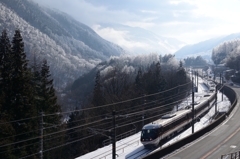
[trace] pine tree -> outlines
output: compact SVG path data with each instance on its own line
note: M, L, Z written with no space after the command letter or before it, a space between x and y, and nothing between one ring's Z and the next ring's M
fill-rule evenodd
M6 112L7 108L8 109L5 100L8 96L9 91L11 90L10 86L11 74L12 70L11 57L11 52L12 52L11 48L11 44L9 38L8 38L6 30L4 30L0 38L0 78L0 108L2 113Z
M6 30L3 30L2 34L0 38L0 122L3 123L7 123L5 124L1 124L0 127L0 145L4 145L9 144L14 142L14 138L12 137L9 138L9 136L14 136L15 132L12 126L8 121L9 121L11 117L9 116L12 115L8 113L9 107L9 94L11 89L10 85L11 69L12 68L11 63L11 44L9 38L8 38ZM8 145L10 146L5 146L1 148L0 147L0 152L4 152L5 153L0 153L0 158L13 158L11 151L12 151L13 147L12 145Z
M155 75L154 81L156 88L156 92L160 92L164 90L166 86L166 82L162 74L161 70L161 66L159 62L157 62L155 66L155 70L154 77Z
M31 73L32 71L32 81L31 83L33 88L34 104L36 107L38 113L39 115L42 111L41 106L41 102L43 99L40 95L41 91L40 90L41 80L41 76L40 71L41 67L37 62L35 54L34 55L33 60L33 64L31 68L32 69Z
M96 75L95 81L95 85L94 89L93 94L92 104L95 106L99 106L104 104L104 99L102 93L102 87L100 79L101 78L100 73L100 71L98 71Z
M12 42L12 67L12 71L10 85L11 88L9 106L9 114L11 114L11 120L17 120L31 118L38 115L35 107L33 104L32 88L30 83L31 81L31 73L28 67L28 62L26 59L26 55L24 51L24 43L20 31L16 29ZM17 135L15 138L15 142L20 141L26 140L30 138L36 138L38 126L37 119L25 120L18 122L14 122L13 124L16 134L20 134L26 133L22 135ZM38 144L33 144L38 140L36 139L34 140L30 140L27 142L21 142L14 145L15 147L13 154L17 157L23 157L29 154L33 154L37 152ZM33 145L27 147L25 146L31 144ZM25 132L33 132L31 133L27 133Z
M76 111L72 112L69 117L69 119L67 123L67 128L68 130L66 134L66 142L71 142L75 140L80 139L85 135L82 127L79 128L79 125L84 124L84 120L82 120L83 118L82 114L76 108ZM71 144L68 145L64 150L64 156L67 158L74 158L83 154L84 148L84 142L87 142L85 141L81 141L79 142L75 142ZM78 128L75 128L76 127ZM74 128L76 129L73 129Z
M143 91L143 78L142 80L143 77L142 70L143 69L139 68L135 81L135 87L137 92L139 92L138 96L139 95L142 95Z
M43 60L40 73L40 79L41 77L40 86L40 91L39 95L41 99L40 102L40 106L42 107L38 108L45 114L54 114L43 118L45 125L44 124L45 129L44 134L48 136L44 138L44 145L43 143L44 149L45 151L54 147L57 146L61 145L63 142L63 135L62 133L56 134L60 137L56 137L56 135L48 135L54 132L60 131L62 129L61 124L61 116L56 114L61 113L61 107L57 103L57 98L55 95L55 90L53 86L53 79L51 79L51 75L50 72L49 67L46 60ZM61 150L59 149L53 149L53 150L45 152L44 154L44 158L61 158Z

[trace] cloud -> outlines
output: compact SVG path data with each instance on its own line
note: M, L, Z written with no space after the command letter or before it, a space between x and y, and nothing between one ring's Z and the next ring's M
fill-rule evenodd
M107 40L117 44L126 49L130 51L130 52L134 52L135 48L145 48L149 47L148 44L134 41L131 41L131 38L128 32L123 30L115 30L114 28L106 27L102 28L100 25L97 25L93 26L94 31L96 31L99 35L103 37Z
M33 0L39 3L61 10L69 14L79 21L91 27L104 38L110 41L115 42L127 48L132 48L136 46L145 47L150 47L141 43L132 41L129 40L129 33L123 30L116 29L112 24L120 24L132 27L138 27L143 28L162 36L172 37L190 43L194 43L220 35L237 32L240 27L240 21L237 20L240 13L239 8L240 4L239 0L175 0L162 1L156 0L143 1L135 0L123 0L119 1L107 0L102 1L98 0ZM95 27L99 25L102 27Z

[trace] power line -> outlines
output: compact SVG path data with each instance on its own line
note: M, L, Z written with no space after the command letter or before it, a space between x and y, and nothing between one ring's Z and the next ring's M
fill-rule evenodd
M104 121L104 118L103 120L97 121L87 124L77 126L72 128L66 129L59 131L44 135L42 136L45 137L51 135L52 135L66 131L78 128L89 125L102 121ZM138 114L144 111L145 112L150 112L148 111L153 110L165 107L166 106L171 105L178 102L179 101L175 102L161 106L154 108L149 109L137 112L129 114L124 115L126 116L130 116L129 117L132 115L140 115ZM33 138L31 139L30 139L22 141L22 142L35 139L37 138ZM146 118L145 120L153 118L154 117L149 117L151 118ZM17 144L15 143L17 142L13 143L10 145L15 144ZM126 124L128 125L132 124L131 122L130 124ZM9 146L7 145L2 145L5 146ZM140 120L136 122L142 121ZM167 107L166 109L168 109ZM159 116L158 114L157 116ZM135 121L134 123L136 123Z
M108 104L103 105L89 108L87 108L79 110L70 111L62 112L58 112L50 114L46 114L42 116L44 117L45 117L57 115L69 114L70 113L83 111L90 110L94 109L101 108L114 105L126 103L132 101L143 98L144 97L149 97L163 93L165 93L179 87L185 86L189 84L190 83L192 82L190 82L185 84L179 85L170 89L155 93L151 94L138 97L122 101L114 103ZM0 123L0 125L4 124L15 123L13 122L18 122L31 119L40 118L41 116L33 116L35 117L31 117L23 119L15 120L7 122L4 122Z
M52 135L66 131L78 128L85 126L92 125L90 124L95 124L99 122L103 121L106 119L103 119L89 123L77 126L72 128L66 129L59 131L51 133L44 135L42 136L45 137L51 135ZM166 106L171 105L175 103L177 103L182 100L178 100L180 101L173 102L168 104L153 108L139 111L137 112L127 114L124 116L129 116L129 117L133 115L138 115L143 112L149 112L147 111L158 109ZM21 141L8 144L2 145L0 147L3 147L12 145L28 141L36 139L40 138L39 137L35 137L33 138L32 138L24 140ZM54 127L57 126L56 124ZM61 125L60 123L59 125Z
M16 137L23 135L29 134L33 132L39 131L39 129L31 131L25 133L17 134L18 135L7 136L3 138L1 138L1 141L5 140L9 138Z
M16 120L7 122L4 122L0 123L0 125L12 123L17 122L19 122L32 119L39 118L41 116L33 116L35 117L31 117L23 119Z
M64 130L48 134L44 135L44 137L47 136L52 135L69 130L85 126L93 124L99 122L103 121L104 120L100 120L90 123L78 126ZM120 102L109 104L101 106L101 109L103 107L109 106L111 105L124 103L130 101L131 101L142 98L143 97L139 97L137 98L128 100ZM38 139L38 137L34 137L36 138L32 138L25 140L21 140L23 141L15 142L10 144L6 144L1 146L0 147L10 146L8 145L17 144L23 142L29 141L34 139ZM34 117L18 120L16 120L8 122L0 123L1 124L11 123L16 122L22 121L30 119L32 119L40 117L41 116L36 116L38 117ZM163 92L159 92L151 95L143 96L146 97L150 97L150 96L159 94L165 92L168 92L166 91L164 91ZM55 113L53 114L48 114L44 116L44 117L52 115L58 115L61 113ZM98 108L100 108L100 107L95 107L93 108L83 109L83 111L86 110L90 110ZM79 141L79 140L75 141L66 143L68 144L63 144L62 146ZM130 115L137 115L136 111L135 113L127 114ZM145 120L152 118L154 117L149 117L151 118L146 118ZM169 90L167 90L169 91L175 89L173 88ZM85 139L86 137L85 138L81 138L81 140ZM153 109L151 109L146 110L149 111ZM140 113L144 111L142 111L137 112ZM121 127L124 126L126 125L121 125ZM55 127L56 126L60 126L58 125L53 126ZM73 111L71 112L75 112L77 111ZM138 121L137 122L142 121L140 120ZM49 150L53 149L51 148L52 149L47 149ZM156 107L159 108L161 107ZM144 112L146 111L145 109ZM67 112L62 112L65 113ZM135 123L136 123L136 122L132 122ZM128 125L130 124L125 124ZM157 116L159 116L158 114ZM95 116L94 118L96 118ZM59 124L61 125L63 124ZM48 126L47 128L49 128ZM20 133L19 135L21 135Z
M83 140L94 136L96 135L89 135L89 136L76 140L69 142L66 143L58 146L53 147L43 151L44 152L50 151L54 149L56 149L67 145ZM137 120L139 121L132 122L129 124L122 125L115 128L118 128L129 125L135 123L139 122L142 120ZM23 157L23 159L26 158L30 157L39 153L34 153L36 154L33 154ZM159 116L159 113L158 115L147 118L146 117L146 121L147 119L151 119L155 117ZM170 110L169 112L171 112Z
M60 112L55 113L51 114L45 114L44 117L49 116L62 114L76 112L82 111L95 109L100 108L101 108L114 105L126 103L132 101L143 98L144 97L148 97L156 95L163 93L165 93L174 89L180 87L190 84L192 82L190 82L185 84L179 85L170 89L155 93L151 94L138 97L122 101L114 103L108 104L103 105L89 108L81 109L82 110L77 110L65 112L60 113Z
M92 117L82 119L78 120L75 120L71 122L64 123L62 124L67 124L74 123L86 120L93 119L99 117L104 117L102 116L108 117L106 116L111 116L111 113L108 113L104 114ZM142 109L138 107L143 105L144 104L140 104L138 105L137 105L133 107L131 107L127 109L121 110L124 111L130 110L135 111L134 108L137 108ZM185 93L184 91L183 93L179 94L169 97L166 99L165 97L164 100L160 101L163 102L167 101L167 99L173 99L171 98L177 97ZM151 101L147 103L144 103L145 108L147 104L155 103L155 102L160 100L155 100L155 101ZM56 126L60 126L58 125L52 125L54 126L46 127L44 128L46 129L51 128ZM118 112L119 114L119 111Z

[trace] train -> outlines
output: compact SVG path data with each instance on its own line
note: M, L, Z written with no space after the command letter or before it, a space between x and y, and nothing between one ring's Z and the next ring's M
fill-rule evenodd
M161 117L161 119L155 121L149 124L143 126L140 139L141 143L147 148L158 147L162 140L171 139L174 135L179 133L186 128L186 127L191 125L192 121L192 105L188 105L183 109L176 112L175 113L167 114ZM198 102L194 103L194 118L198 120L210 109L211 102L213 101L217 94L213 92L209 92L209 93L202 96Z

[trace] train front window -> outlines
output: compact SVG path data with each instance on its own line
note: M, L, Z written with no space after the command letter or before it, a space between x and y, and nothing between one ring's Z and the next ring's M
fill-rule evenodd
M152 138L156 138L158 136L157 129L146 129L142 130L142 132L141 137L145 139Z

